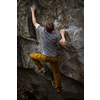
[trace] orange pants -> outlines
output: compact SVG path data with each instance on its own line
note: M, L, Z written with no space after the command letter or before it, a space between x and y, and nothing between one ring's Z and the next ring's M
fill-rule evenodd
M61 89L62 88L61 83L61 79L60 75L59 68L58 56L54 57L50 57L37 53L31 53L30 55L30 59L34 62L38 69L40 69L44 66L40 63L40 61L45 62L50 62L50 64L52 68L55 81L56 87L54 88L59 89Z

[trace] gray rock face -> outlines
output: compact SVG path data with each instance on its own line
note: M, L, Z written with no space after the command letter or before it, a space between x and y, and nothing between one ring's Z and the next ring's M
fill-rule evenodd
M58 43L57 42L56 48L58 52L59 62L59 66L61 74L65 76L67 79L67 77L71 79L76 81L76 83L79 82L82 84L84 83L84 0L19 0L17 6L17 49L18 49L17 52L18 56L17 63L18 67L28 68L32 68L37 74L38 76L39 72L34 64L30 59L29 55L33 52L37 53L41 53L41 43L39 34L32 23L31 10L31 6L34 6L36 9L35 13L37 22L41 25L45 27L46 22L50 21L54 23L55 27L54 32L58 32L58 35L61 29L65 29L66 31L65 38L66 36L66 46L62 46ZM53 77L51 68L49 63L45 63L41 62L48 71L48 77L43 77L47 80L51 81L51 83L53 83L52 79ZM64 87L66 85L63 79L62 81L62 87ZM79 91L77 90L77 92L81 92ZM54 86L54 84L51 85Z

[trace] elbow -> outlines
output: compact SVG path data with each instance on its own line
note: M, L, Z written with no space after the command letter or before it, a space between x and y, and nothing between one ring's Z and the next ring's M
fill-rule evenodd
M62 45L65 46L66 46L66 44Z
M66 46L66 45L65 41L62 45L62 46Z
M66 46L66 41L61 40L61 41L58 42L63 46Z
M33 21L33 25L35 26L36 24L37 23Z

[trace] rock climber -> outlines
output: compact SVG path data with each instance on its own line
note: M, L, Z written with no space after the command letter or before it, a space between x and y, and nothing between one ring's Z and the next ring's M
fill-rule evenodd
M65 32L65 30L60 31L61 37L58 33L54 32L53 33L54 28L54 24L51 22L47 22L46 24L46 28L42 27L41 25L36 22L35 14L34 11L35 13L35 8L33 7L31 7L32 16L32 20L33 24L38 31L40 35L41 45L42 45L41 48L41 54L37 53L31 53L30 55L30 59L34 62L38 69L39 69L43 72L41 73L45 73L46 71L46 70L40 62L40 61L45 62L50 62L51 67L53 72L54 77L56 86L54 87L56 88L58 93L60 93L62 88L61 83L61 79L60 75L59 66L58 56L57 52L55 48L57 40L58 42L59 40L59 43L63 46L67 45L66 44L66 41L64 36Z

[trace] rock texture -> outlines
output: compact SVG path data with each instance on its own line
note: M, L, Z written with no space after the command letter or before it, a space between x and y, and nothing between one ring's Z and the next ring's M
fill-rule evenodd
M27 68L18 68L18 77L17 75L18 81L18 100L84 100L83 89L83 85L81 83L71 79L67 77L62 74L61 74L63 89L63 91L59 94L54 87L54 80L53 78L48 80L49 75L47 74L49 73L42 75L44 74L37 74L33 69ZM32 99L27 99L30 98Z
M35 13L37 22L43 26L45 27L46 22L51 21L53 22L55 26L55 30L54 31L59 33L60 29L65 29L66 31L65 38L66 36L66 46L61 46L58 42L56 48L58 52L59 62L59 66L61 74L63 90L64 90L66 94L70 90L71 95L75 94L76 95L71 97L73 97L73 99L83 100L83 95L84 87L83 89L84 79L84 1L82 0L19 0L17 4L17 56L17 63L19 71L18 72L18 76L21 80L21 81L25 83L27 88L33 88L34 91L34 89L32 86L37 84L36 88L37 86L37 92L42 91L44 94L46 90L44 86L42 88L41 86L44 79L44 84L46 87L47 84L51 85L47 87L53 93L55 93L52 91L54 91L52 87L55 85L51 68L49 63L42 63L47 70L49 74L43 77L42 77L39 71L34 64L30 59L29 56L32 52L39 53L41 52L41 42L39 36L39 34L32 23L31 11L30 9L33 5L36 9ZM69 99L67 97L68 95L63 98L58 96L58 94L52 95L47 93L45 96L47 100L51 100L49 96L51 96L53 100L65 100ZM32 72L28 71L31 68L36 75L37 80L35 80L34 82L35 76L28 79L28 74L30 77L31 73ZM29 86L24 82L23 77L26 77L27 82L31 83L31 79L34 84ZM22 74L19 75L21 69L22 72L22 68L26 68L28 69L23 70L25 75L26 70L27 72L27 76ZM55 95L62 99L53 99ZM36 98L39 100L45 100L46 99L40 99L42 95L40 92L40 98ZM41 80L37 79L41 76ZM78 89L77 85L78 85L81 84ZM81 95L78 97L79 93ZM39 84L40 82L41 84L40 86ZM75 82L74 83L74 84L71 83ZM39 87L43 89L38 88ZM64 97L64 92L63 95ZM35 95L38 97L36 94Z

